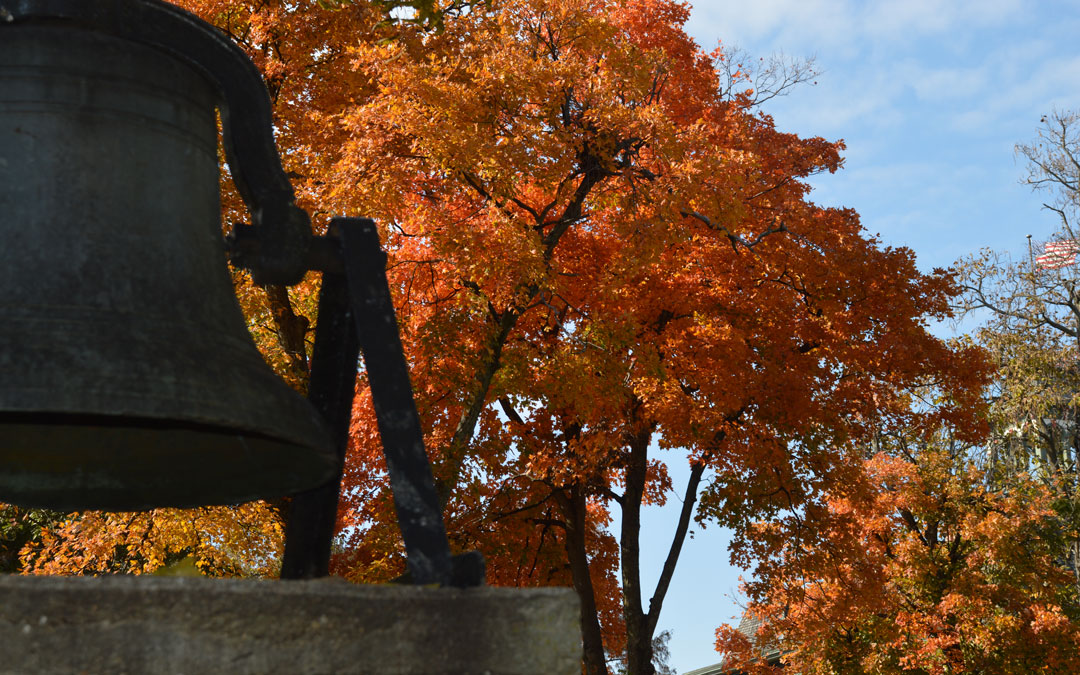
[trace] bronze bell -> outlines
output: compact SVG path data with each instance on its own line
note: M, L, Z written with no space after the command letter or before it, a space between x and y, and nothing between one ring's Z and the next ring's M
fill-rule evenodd
M184 59L168 41L183 40L195 19L149 0L7 2L0 0L0 387L0 501L53 508L122 510L229 503L287 494L324 483L336 474L333 444L316 410L274 374L254 346L231 285L220 221L217 110L223 86L208 76L205 53ZM241 190L253 201L273 201L282 194L253 183L263 169L255 168ZM130 37L145 29L160 37L140 40ZM40 8L61 16L36 17ZM242 168L229 157L234 178Z

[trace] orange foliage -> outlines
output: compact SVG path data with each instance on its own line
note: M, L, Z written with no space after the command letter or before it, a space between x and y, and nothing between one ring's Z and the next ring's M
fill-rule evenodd
M41 534L40 541L27 546L22 553L24 573L41 574L137 574L148 573L190 555L201 573L210 576L276 576L283 543L283 531L276 518L263 502L253 502L233 507L206 507L195 509L162 509L138 513L113 513L91 512L73 514Z
M1003 489L986 490L983 476L967 459L970 447L940 434L917 440L900 438L861 464L862 475L804 508L800 516L759 524L745 535L763 552L753 582L746 584L752 612L764 619L758 642L782 646L787 668L808 675L841 672L912 672L929 674L1075 672L1080 665L1080 603L1059 560L1061 537L1047 488L1023 475ZM754 660L756 652L745 638L726 626L718 631L717 648L748 673L774 672Z

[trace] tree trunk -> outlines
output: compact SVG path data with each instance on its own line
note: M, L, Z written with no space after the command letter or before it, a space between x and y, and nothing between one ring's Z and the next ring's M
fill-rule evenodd
M622 574L623 613L626 630L627 675L653 675L655 671L652 661L652 631L649 626L649 619L643 610L640 571L640 514L647 474L648 447L652 434L650 429L634 434L629 443L629 460L626 468L625 487L622 504L622 517L620 539L620 551Z
M310 321L306 317L295 312L290 300L287 287L279 285L269 285L263 287L266 293L267 301L274 321L276 334L283 351L287 358L290 377L295 383L303 384L306 390L308 370L306 337Z
M521 315L516 309L508 309L501 316L491 339L487 358L478 368L474 385L465 401L465 408L456 424L454 433L444 452L443 462L449 467L445 478L436 482L441 503L445 505L456 486L467 453L468 445L471 440L480 416L486 404L492 381L501 364L502 350L506 343L511 332Z
M572 575L574 587L580 602L580 614L583 648L584 675L608 675L602 636L595 596L589 569L586 544L586 498L580 486L573 486L563 491L556 491L557 500L564 515L566 525L565 546Z

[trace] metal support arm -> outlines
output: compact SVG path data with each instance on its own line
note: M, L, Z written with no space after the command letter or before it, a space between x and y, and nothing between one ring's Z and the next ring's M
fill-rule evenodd
M340 247L341 272L324 271L308 398L323 414L335 433L340 462L344 462L358 351L363 354L401 531L406 549L409 582L420 584L471 586L483 583L483 559L475 552L451 558L439 501L426 453L385 271L386 257L380 246L376 225L369 219L339 218L332 221L329 238ZM294 497L286 530L286 548L282 578L308 578L326 576L339 496L340 477L332 483Z

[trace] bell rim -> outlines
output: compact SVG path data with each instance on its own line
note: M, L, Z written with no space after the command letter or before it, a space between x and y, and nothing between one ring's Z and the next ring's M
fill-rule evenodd
M288 496L329 482L341 470L335 454L322 447L313 447L255 432L189 422L108 415L38 413L22 414L6 411L0 415L0 501L30 507L67 511L85 510L134 511L233 504Z

